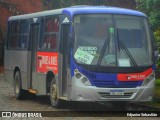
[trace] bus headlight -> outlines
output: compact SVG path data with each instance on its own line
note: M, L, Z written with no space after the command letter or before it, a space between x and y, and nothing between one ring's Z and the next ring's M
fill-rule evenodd
M82 77L82 74L80 73L76 73L75 76L78 80L79 79Z
M74 72L74 76L78 79L79 79L83 76L82 75L78 70L79 69L75 69Z
M78 69L75 69L74 72L74 76L79 80L86 86L91 86L91 84L87 77L78 71Z
M155 73L153 71L152 74L147 77L143 82L141 86L147 86L149 82L153 80L155 77Z
M91 86L91 84L87 77L84 76L81 81L82 81L83 84L87 86Z

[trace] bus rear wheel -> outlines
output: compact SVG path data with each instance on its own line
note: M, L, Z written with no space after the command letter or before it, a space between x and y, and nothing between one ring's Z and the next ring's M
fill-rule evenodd
M50 87L50 100L52 107L56 108L60 108L62 105L62 100L59 99L57 95L57 87L55 79L54 78L51 82Z
M21 100L26 98L28 93L27 92L27 91L22 89L21 76L19 71L17 71L14 78L14 94L15 92L16 99Z

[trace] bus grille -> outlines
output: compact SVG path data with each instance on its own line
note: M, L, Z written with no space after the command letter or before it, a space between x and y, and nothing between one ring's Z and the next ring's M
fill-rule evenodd
M92 80L91 82L93 86L99 87L103 87L107 88L105 87L110 88L134 88L141 85L142 83L142 81L134 81L130 82L132 81L126 82L114 81L100 80Z
M108 92L104 93L100 92L99 95L103 98L129 98L134 94L132 92L124 93L124 95L110 95L110 93Z

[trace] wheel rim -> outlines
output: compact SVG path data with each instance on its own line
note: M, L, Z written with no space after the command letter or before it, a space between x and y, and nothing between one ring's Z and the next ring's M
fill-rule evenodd
M19 82L18 78L16 78L15 83L15 93L18 94L19 92Z
M54 103L57 99L57 88L56 84L52 84L51 89L50 93L51 91L50 95L51 93L51 98Z

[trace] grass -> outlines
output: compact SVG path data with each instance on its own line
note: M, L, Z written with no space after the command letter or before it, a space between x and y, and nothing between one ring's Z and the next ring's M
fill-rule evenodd
M155 90L154 91L155 97L160 97L160 79L156 79L155 84Z

